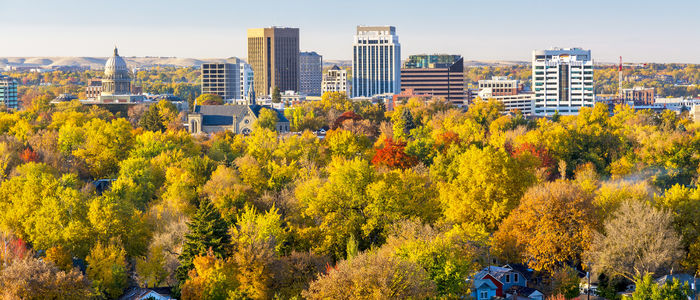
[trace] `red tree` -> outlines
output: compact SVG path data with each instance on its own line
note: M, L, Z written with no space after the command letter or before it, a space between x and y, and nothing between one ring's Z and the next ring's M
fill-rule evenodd
M372 160L372 164L376 166L386 166L390 168L397 168L406 169L415 165L418 160L414 157L405 153L406 142L395 142L389 138L384 141L384 146L381 148L375 148L376 152Z
M28 162L36 162L38 161L38 157L37 153L30 148L26 148L22 153L20 156L23 162L27 163Z
M548 180L552 180L556 179L556 167L555 161L548 149L544 147L540 146L536 146L532 144L528 143L523 143L513 150L509 150L513 157L518 157L526 153L538 158L540 163L539 167L545 169L546 173L545 175Z

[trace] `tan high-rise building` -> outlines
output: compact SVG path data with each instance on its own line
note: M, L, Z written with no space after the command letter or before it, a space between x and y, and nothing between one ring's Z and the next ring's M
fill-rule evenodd
M269 95L274 87L278 87L281 92L290 90L295 91L299 91L299 28L284 28L272 27L266 28L248 29L248 62L252 67L254 75L254 86L257 96L262 96Z

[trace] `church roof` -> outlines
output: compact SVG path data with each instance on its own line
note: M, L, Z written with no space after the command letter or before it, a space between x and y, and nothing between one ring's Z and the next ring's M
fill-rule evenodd
M243 119L249 110L254 114L255 118L258 118L260 110L265 107L258 105L199 105L195 107L195 113L198 113L202 115L202 125L207 126L215 126L232 125L234 116L239 120ZM289 122L284 116L283 113L277 110L274 110L277 114L279 122Z

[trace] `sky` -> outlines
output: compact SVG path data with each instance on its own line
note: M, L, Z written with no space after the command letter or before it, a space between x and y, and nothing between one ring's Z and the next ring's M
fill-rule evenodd
M550 1L528 0L413 0L393 1L371 0L274 0L186 0L0 0L0 57L27 56L110 56L115 43L123 56L148 56L205 58L246 57L246 29L275 26L300 28L300 51L315 51L328 60L350 60L352 53L352 39L357 25L395 25L402 48L402 59L414 54L433 53L461 54L467 60L505 60L530 61L532 50L556 47L580 47L591 50L594 60L601 62L616 62L621 55L626 62L657 62L700 63L700 0L570 0Z

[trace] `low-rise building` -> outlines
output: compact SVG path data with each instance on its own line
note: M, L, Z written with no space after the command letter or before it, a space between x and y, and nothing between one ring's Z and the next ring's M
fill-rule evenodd
M464 66L463 58L458 55L414 55L410 56L401 69L401 91L411 89L420 94L427 94L433 97L443 98L451 103L459 106L466 105L468 102L465 91Z
M505 76L494 76L488 80L478 80L478 87L479 91L486 89L491 89L492 96L511 96L516 95L522 91L523 87L519 80L511 79Z
M649 105L655 103L655 92L654 88L635 87L630 89L622 89L622 101L627 102L632 101L636 105Z
M336 64L331 69L327 70L323 77L322 84L322 93L331 92L342 92L347 94L349 89L348 88L347 70L339 68Z
M507 77L500 76L496 76L488 80L480 80L478 84L479 88L478 96L483 100L494 99L503 103L504 107L502 114L511 114L516 111L520 111L524 115L528 116L533 114L534 102L534 93L523 92L522 84L517 80L511 79Z
M102 79L100 78L92 78L88 80L86 88L86 98L89 100L94 100L98 99L102 92Z

